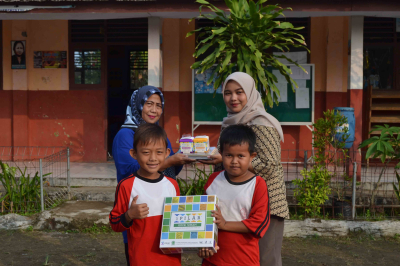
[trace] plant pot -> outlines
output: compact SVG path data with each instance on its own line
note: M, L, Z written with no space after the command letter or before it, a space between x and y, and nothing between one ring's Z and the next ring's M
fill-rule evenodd
M334 204L334 212L335 218L342 217L345 219L351 219L352 217L352 210L351 205L349 201L336 201L335 199Z

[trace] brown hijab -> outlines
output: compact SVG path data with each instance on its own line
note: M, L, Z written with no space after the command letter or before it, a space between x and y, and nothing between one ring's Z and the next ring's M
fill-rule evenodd
M254 79L249 75L245 73L241 72L235 72L228 76L223 85L222 90L222 94L224 93L225 87L229 81L233 80L240 84L244 91L247 97L247 103L245 106L240 112L236 113L233 112L227 107L228 116L223 119L222 129L230 125L238 124L255 125L262 125L268 127L275 127L282 141L284 141L284 138L282 128L278 120L274 117L266 112L259 93L256 88Z

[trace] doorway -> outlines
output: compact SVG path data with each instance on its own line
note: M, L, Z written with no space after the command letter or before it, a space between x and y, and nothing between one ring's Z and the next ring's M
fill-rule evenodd
M110 45L107 52L108 64L108 88L107 92L108 102L108 153L112 155L112 149L113 139L123 124L125 120L126 109L129 103L132 93L140 87L147 85L148 81L147 68L147 47L141 47L126 45Z

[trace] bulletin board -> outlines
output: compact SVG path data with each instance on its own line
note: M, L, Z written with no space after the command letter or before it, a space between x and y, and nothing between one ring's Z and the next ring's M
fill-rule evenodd
M275 117L283 125L311 125L314 121L315 90L314 86L315 72L315 64L301 64L301 66L307 70L308 74L304 73L301 69L294 65L288 64L287 66L293 71L292 77L298 84L299 88L294 93L291 84L287 82L279 72L271 67L268 70L272 71L277 76L278 80L277 86L280 92L281 96L279 100L279 105L276 105L272 108L266 105L266 111ZM196 129L199 125L221 125L223 118L227 116L226 107L223 100L221 87L218 88L216 94L214 95L213 83L207 86L206 82L213 71L212 67L203 74L196 74L194 69L192 76L192 109L192 130Z

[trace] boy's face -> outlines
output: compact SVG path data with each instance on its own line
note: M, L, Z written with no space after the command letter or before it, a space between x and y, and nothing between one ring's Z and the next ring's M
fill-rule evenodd
M223 148L222 157L224 167L228 174L232 177L238 177L246 174L253 159L256 155L256 153L250 154L249 149L249 143L243 143L240 145L234 145L232 146L225 144Z
M165 143L161 140L157 140L157 141L149 143L145 145L142 143L138 143L137 150L131 149L129 154L138 161L142 175L153 175L157 173L167 157L171 151L165 147Z

